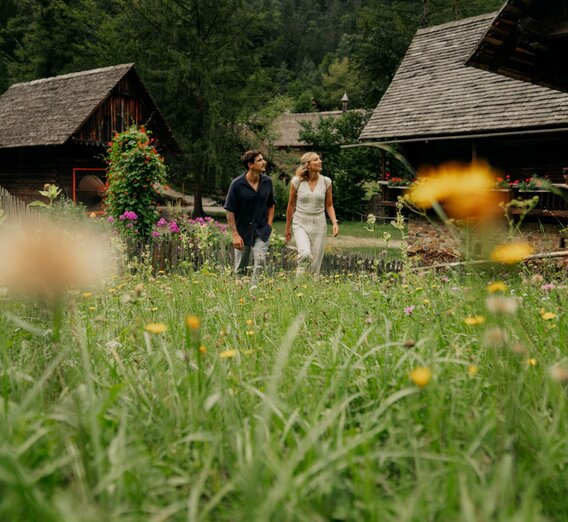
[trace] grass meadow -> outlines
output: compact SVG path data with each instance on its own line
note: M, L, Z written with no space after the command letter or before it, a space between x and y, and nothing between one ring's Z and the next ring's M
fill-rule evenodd
M0 520L13 521L394 521L534 522L568 520L568 515L567 298L565 274L542 266L501 271L369 276L343 276L298 280L285 272L265 281L255 290L236 284L230 273L209 268L180 275L139 273L121 276L101 290L82 289L67 297L62 307L3 298L0 324Z

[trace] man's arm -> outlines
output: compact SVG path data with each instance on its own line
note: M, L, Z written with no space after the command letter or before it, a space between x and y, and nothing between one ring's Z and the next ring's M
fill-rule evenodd
M270 206L272 207L268 207L267 212L267 216L268 224L272 227L275 211L275 205Z
M232 211L226 210L226 216L228 225L231 231L232 237L232 243L234 248L241 250L244 248L244 242L238 231L236 226L235 215Z

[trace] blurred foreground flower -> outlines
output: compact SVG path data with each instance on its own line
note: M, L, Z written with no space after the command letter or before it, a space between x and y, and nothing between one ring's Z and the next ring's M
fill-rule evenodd
M507 287L506 284L500 281L490 283L487 287L487 291L490 293L502 292L506 291Z
M474 163L467 165L456 163L447 163L435 168L420 169L417 181L411 188L407 196L410 203L419 209L429 209L438 204L442 206L446 214L451 218L465 220L478 219L495 216L501 213L499 206L500 200L500 193L492 190L495 183L495 175L486 163Z
M503 244L496 247L492 252L490 258L492 261L504 264L515 264L525 259L533 253L534 249L526 242L517 242L513 243Z
M549 373L552 379L558 382L568 382L568 369L560 364L556 364L549 369Z
M12 295L28 296L45 299L58 299L68 290L74 288L93 288L101 284L115 271L116 261L111 249L103 234L92 229L71 224L64 226L59 222L57 226L47 222L22 225L16 228L5 228L0 231L0 243L2 250L0 257L0 286L6 286Z
M421 388L423 388L427 386L431 379L432 375L430 368L426 367L419 367L412 370L410 374L410 378L415 384Z
M485 317L480 315L476 315L478 316L466 317L468 318L464 319L464 323L469 326L474 326L482 324L485 322Z
M149 323L145 325L144 329L148 332L154 334L158 334L166 332L168 329L167 325L163 323Z
M519 297L512 297L508 298L499 296L489 296L486 300L486 306L488 311L493 314L501 313L506 314L514 314L518 310L521 301Z

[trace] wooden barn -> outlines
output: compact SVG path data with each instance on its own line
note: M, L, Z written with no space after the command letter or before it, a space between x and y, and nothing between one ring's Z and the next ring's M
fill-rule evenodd
M134 124L143 124L152 131L161 152L168 153L179 152L179 147L170 129L131 63L69 74L12 85L0 98L0 185L12 194L28 202L38 199L38 191L47 183L54 183L61 187L69 198L86 203L88 210L100 207L101 195L100 185L105 176L104 153L115 131L120 132Z
M413 166L434 165L451 160L467 162L482 158L514 179L525 179L536 174L550 179L562 188L568 163L568 94L464 65L495 18L493 13L419 30L413 40L391 83L360 136L360 141L369 144L378 142L396 146ZM566 205L561 198L557 198L545 208L538 209L533 213L558 217L568 217ZM385 190L384 205L393 205L397 196Z

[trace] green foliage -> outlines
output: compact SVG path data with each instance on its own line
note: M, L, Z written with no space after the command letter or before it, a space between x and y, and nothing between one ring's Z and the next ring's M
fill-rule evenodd
M340 146L355 143L369 116L361 112L349 111L337 119L329 118L320 120L316 126L308 122L302 123L303 129L300 133L300 138L311 145L314 150L321 154L323 162L323 174L330 177L334 181L333 196L337 214L343 219L358 219L365 211L365 196L364 181L377 179L380 156L380 152L372 148L358 148L342 149Z
M281 219L285 217L289 195L289 186L284 181L273 175L271 177L273 182L274 196L276 201L275 210L275 218Z
M148 277L125 275L104 290L69 295L58 344L50 343L50 313L37 305L3 298L0 319L2 364L0 468L2 472L0 520L109 521L161 519L214 521L349 520L540 522L564 519L568 509L565 486L568 475L566 384L551 370L566 367L567 301L562 275L508 272L500 298L523 296L516 314L486 312L487 284L495 281L495 274L426 273L403 280L397 277L325 277L304 285L282 273L252 292L235 284L231 275L209 269L180 276ZM418 366L430 369L431 380L421 388L408 377ZM485 324L466 325L465 318L484 315Z
M124 132L115 135L109 146L107 160L108 164L107 175L108 187L105 196L106 212L112 217L123 232L132 233L142 239L148 238L158 215L156 207L157 192L153 184L164 184L166 179L166 169L163 159L155 148L154 141L149 132L142 127L138 128L134 126Z

